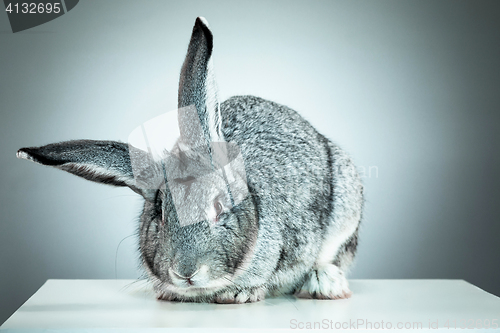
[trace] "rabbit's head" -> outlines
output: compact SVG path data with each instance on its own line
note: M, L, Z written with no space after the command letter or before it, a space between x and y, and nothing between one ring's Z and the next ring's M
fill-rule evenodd
M232 284L234 278L244 272L256 243L258 227L257 211L253 198L248 192L238 147L230 143L213 142L209 151L200 148L178 151L179 155L165 158L155 167L163 172L166 185L161 184L153 199L146 202L144 212L141 219L140 242L144 265L155 284L161 298L170 299L188 299L212 294L223 287Z
M148 152L129 144L112 141L77 140L47 145L42 147L21 148L16 156L42 164L59 168L92 181L119 186L128 186L146 199L140 227L140 247L143 263L159 293L159 297L187 299L206 296L232 283L233 278L244 271L257 239L258 219L254 197L249 195L242 157L238 146L224 141L220 111L212 68L212 55L213 37L204 18L198 18L195 23L187 53L180 75L178 106L178 120L180 136L173 148L159 159L155 158Z

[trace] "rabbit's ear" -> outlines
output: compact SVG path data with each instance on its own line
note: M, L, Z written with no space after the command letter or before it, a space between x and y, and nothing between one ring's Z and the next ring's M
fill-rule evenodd
M147 160L147 154L137 149L129 148L129 144L113 141L76 140L46 145L41 147L20 148L17 152L17 157L35 162L44 165L52 166L92 181L117 186L127 186L144 197L148 200L152 200L154 195L152 190L145 189L138 186L133 174L131 162L131 158L138 159ZM135 155L137 154L145 154L141 157Z
M187 53L181 72L180 78L178 102L179 112L179 122L182 141L186 144L192 147L203 145L204 146L210 142L224 141L222 136L221 119L217 95L217 90L212 67L212 60L213 36L208 26L208 22L203 17L198 17L195 23ZM194 107L196 112L185 111L189 106ZM202 135L198 130L201 122Z

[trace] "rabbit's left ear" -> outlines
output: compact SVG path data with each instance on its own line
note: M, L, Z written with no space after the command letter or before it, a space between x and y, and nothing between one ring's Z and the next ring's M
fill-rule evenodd
M178 101L180 134L183 142L187 145L193 147L204 146L212 142L224 141L223 138L221 124L221 118L217 96L217 89L213 73L212 62L213 36L208 26L208 22L203 17L198 17L195 23L187 53L181 72L180 77ZM193 112L185 111L189 105ZM201 124L202 135L199 130Z

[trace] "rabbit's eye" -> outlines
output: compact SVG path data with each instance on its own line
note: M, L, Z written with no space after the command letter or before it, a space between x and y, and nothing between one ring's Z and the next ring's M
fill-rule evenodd
M216 214L216 221L219 220L220 214L222 213L223 209L223 207L220 201L215 201L214 204L214 206Z

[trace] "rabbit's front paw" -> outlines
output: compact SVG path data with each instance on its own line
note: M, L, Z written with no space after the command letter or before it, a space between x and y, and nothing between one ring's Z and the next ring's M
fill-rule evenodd
M348 282L343 273L338 267L332 264L331 264L315 268L309 273L307 275L305 282L296 295L297 297L302 298L329 299L336 299L349 298L352 294L348 286Z
M262 288L254 288L248 289L241 290L237 292L231 291L227 291L215 297L214 301L215 303L230 304L234 303L237 304L248 303L260 301L264 299L266 294L265 290Z

